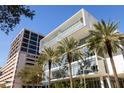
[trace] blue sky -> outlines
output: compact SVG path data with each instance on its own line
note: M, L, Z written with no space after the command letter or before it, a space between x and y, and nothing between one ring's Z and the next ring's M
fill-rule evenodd
M10 46L13 39L21 30L23 28L27 28L32 30L33 31L38 32L44 35L46 35L70 17L82 8L83 8L89 12L99 20L103 19L105 20L109 20L109 19L113 21L120 21L119 28L120 32L124 33L124 6L91 6L78 6L74 5L76 6L30 6L30 8L36 11L36 14L33 20L32 21L26 18L22 17L22 19L19 25L18 24L14 30L15 31L10 32L8 36L4 34L4 33L0 31L0 66L3 66L6 62L6 61L9 51Z

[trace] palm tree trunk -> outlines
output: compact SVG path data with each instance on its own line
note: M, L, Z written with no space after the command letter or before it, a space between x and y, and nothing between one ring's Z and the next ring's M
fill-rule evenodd
M121 88L120 87L119 81L116 69L113 58L112 52L111 48L112 50L111 45L108 41L106 44L109 57L110 57L110 61L112 66L113 72L114 75L117 88Z
M68 61L69 65L69 70L70 82L70 87L73 88L73 84L72 73L72 69L71 65L72 59L71 53L68 53L67 56Z
M108 78L107 83L110 89L111 87L111 83L109 71L107 61L105 58L105 54L102 50L103 54L103 58L105 59L104 62L105 67L107 75Z
M51 66L52 60L49 60L49 64L48 62L49 66L49 79L48 86L50 89L51 79Z

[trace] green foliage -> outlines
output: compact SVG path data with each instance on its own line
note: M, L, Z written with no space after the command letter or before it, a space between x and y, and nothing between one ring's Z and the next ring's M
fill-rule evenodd
M31 68L29 67L23 67L25 68L21 69L22 70L17 73L17 77L19 77L21 81L24 85L28 85L26 84L30 83L31 79L30 81Z
M49 60L53 60L51 61L55 63L56 62L57 54L55 50L53 48L49 47L48 48L44 48L44 49L41 54L40 57L42 60L42 61L47 63Z
M68 80L66 81L60 81L54 82L51 84L51 88L69 88L70 86L70 84Z
M30 79L32 84L37 85L41 85L43 78L44 71L42 67L43 66L41 66L37 64L36 64L31 68Z
M84 83L85 83L87 82L82 82L79 80L73 80L73 84L74 88L84 88Z
M8 31L12 31L15 26L20 23L21 19L21 16L24 16L28 18L33 19L34 14L35 16L34 11L30 10L29 6L19 5L1 5L0 8L0 27L1 31L3 31L7 34L10 32Z
M88 40L89 46L88 46L90 51L97 51L97 53L102 52L106 53L108 52L107 45L108 44L109 44L113 53L117 52L117 49L122 47L120 47L120 45L124 45L124 41L123 43L124 38L124 34L121 34L117 31L118 27L118 23L111 22L110 24L110 22L106 23L105 22L104 20L101 20L101 22L99 22L96 24L94 24L94 28L95 28L94 30L90 30L91 36L92 37Z
M44 49L41 54L39 58L42 60L38 63L41 64L45 64L43 65L48 64L49 72L49 86L50 88L51 75L51 65L57 63L55 62L59 62L57 61L58 57L56 52L53 48L49 47L48 48L44 48Z
M52 83L51 86L53 88L70 88L70 85L69 80L64 80L66 81L57 81ZM84 88L84 83L80 83L80 80L73 80L73 88Z
M69 38L66 37L66 38L59 42L58 41L59 45L57 48L59 54L62 55L65 53L72 52L76 47L77 49L78 43L73 37Z
M63 78L65 73L66 72L62 69L60 69L52 72L52 76L56 79L59 78Z
M117 73L115 66L114 60L113 57L113 53L116 53L118 49L119 49L123 50L122 46L124 45L124 34L121 34L117 31L118 27L118 23L111 22L105 23L104 19L103 21L102 19L100 23L99 21L96 25L95 23L94 26L95 29L90 31L91 35L91 37L88 41L89 46L88 46L90 51L96 51L97 53L101 53L100 52L104 54L105 53L109 55L110 60L112 67L116 83L116 84L118 88L120 87Z
M41 85L43 78L44 71L43 70L42 66L41 66L37 64L33 65L35 66L30 67L26 67L21 70L17 75L20 79L22 81L23 85L27 86L28 84L32 84L32 86L36 85L34 86L39 85Z
M73 86L72 82L73 83L72 75L72 71L71 68L72 70L71 63L74 61L72 60L78 59L78 56L81 57L81 53L77 48L79 44L73 37L69 38L66 37L66 38L59 42L58 41L59 45L57 48L57 52L60 56L64 56L64 58L66 54L67 58L67 61L69 65L69 70L70 84L71 89Z

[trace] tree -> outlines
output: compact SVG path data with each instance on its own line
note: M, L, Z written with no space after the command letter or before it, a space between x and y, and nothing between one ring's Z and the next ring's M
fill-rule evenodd
M37 86L37 87L42 84L43 77L44 71L42 66L36 63L31 69L30 74L30 80L32 84Z
M31 67L24 67L24 68L20 70L17 74L17 77L19 77L23 85L25 85L27 88L27 86L31 81L30 77L31 73Z
M76 47L77 49L78 43L74 38L67 38L63 39L63 40L59 42L59 46L57 47L57 51L59 55L64 56L66 55L67 57L67 59L69 67L69 71L70 83L70 87L73 88L73 84L72 73L72 68L71 64L73 61L73 57Z
M94 24L94 28L95 28L94 30L90 30L91 36L91 37L88 41L89 45L88 46L90 51L96 51L98 53L99 51L99 53L101 52L102 54L102 51L107 54L109 55L110 61L112 66L113 72L115 79L117 87L120 87L118 77L115 66L113 58L113 53L115 53L118 51L116 50L122 48L119 46L123 45L123 44L122 40L124 39L124 35L119 33L117 30L118 28L118 23L110 22L105 23L104 19L103 21L102 19L101 22L96 23L98 24Z
M45 63L43 64L48 64L49 74L48 86L50 89L51 79L51 65L56 62L57 57L57 53L56 52L53 48L49 47L48 48L44 48L44 49L41 54L41 60Z
M30 10L29 6L19 5L1 5L0 8L0 27L1 31L6 32L4 33L8 34L10 30L11 32L15 26L20 23L21 20L21 16L24 16L31 19L32 21L34 14L35 16L34 11Z
M25 68L21 69L21 71L19 71L17 75L20 79L23 84L23 85L28 86L30 83L34 88L34 86L38 86L37 87L42 83L44 71L41 65L40 65L36 63L34 66L28 67L23 67Z

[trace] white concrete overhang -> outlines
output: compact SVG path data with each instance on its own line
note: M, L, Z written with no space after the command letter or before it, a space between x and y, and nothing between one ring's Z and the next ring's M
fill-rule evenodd
M52 31L39 42L43 41L47 41L50 40L50 37L60 31L64 29L70 24L77 20L78 19L82 18L82 14L84 10L82 9L79 11L71 17L68 19L63 23L56 28Z

